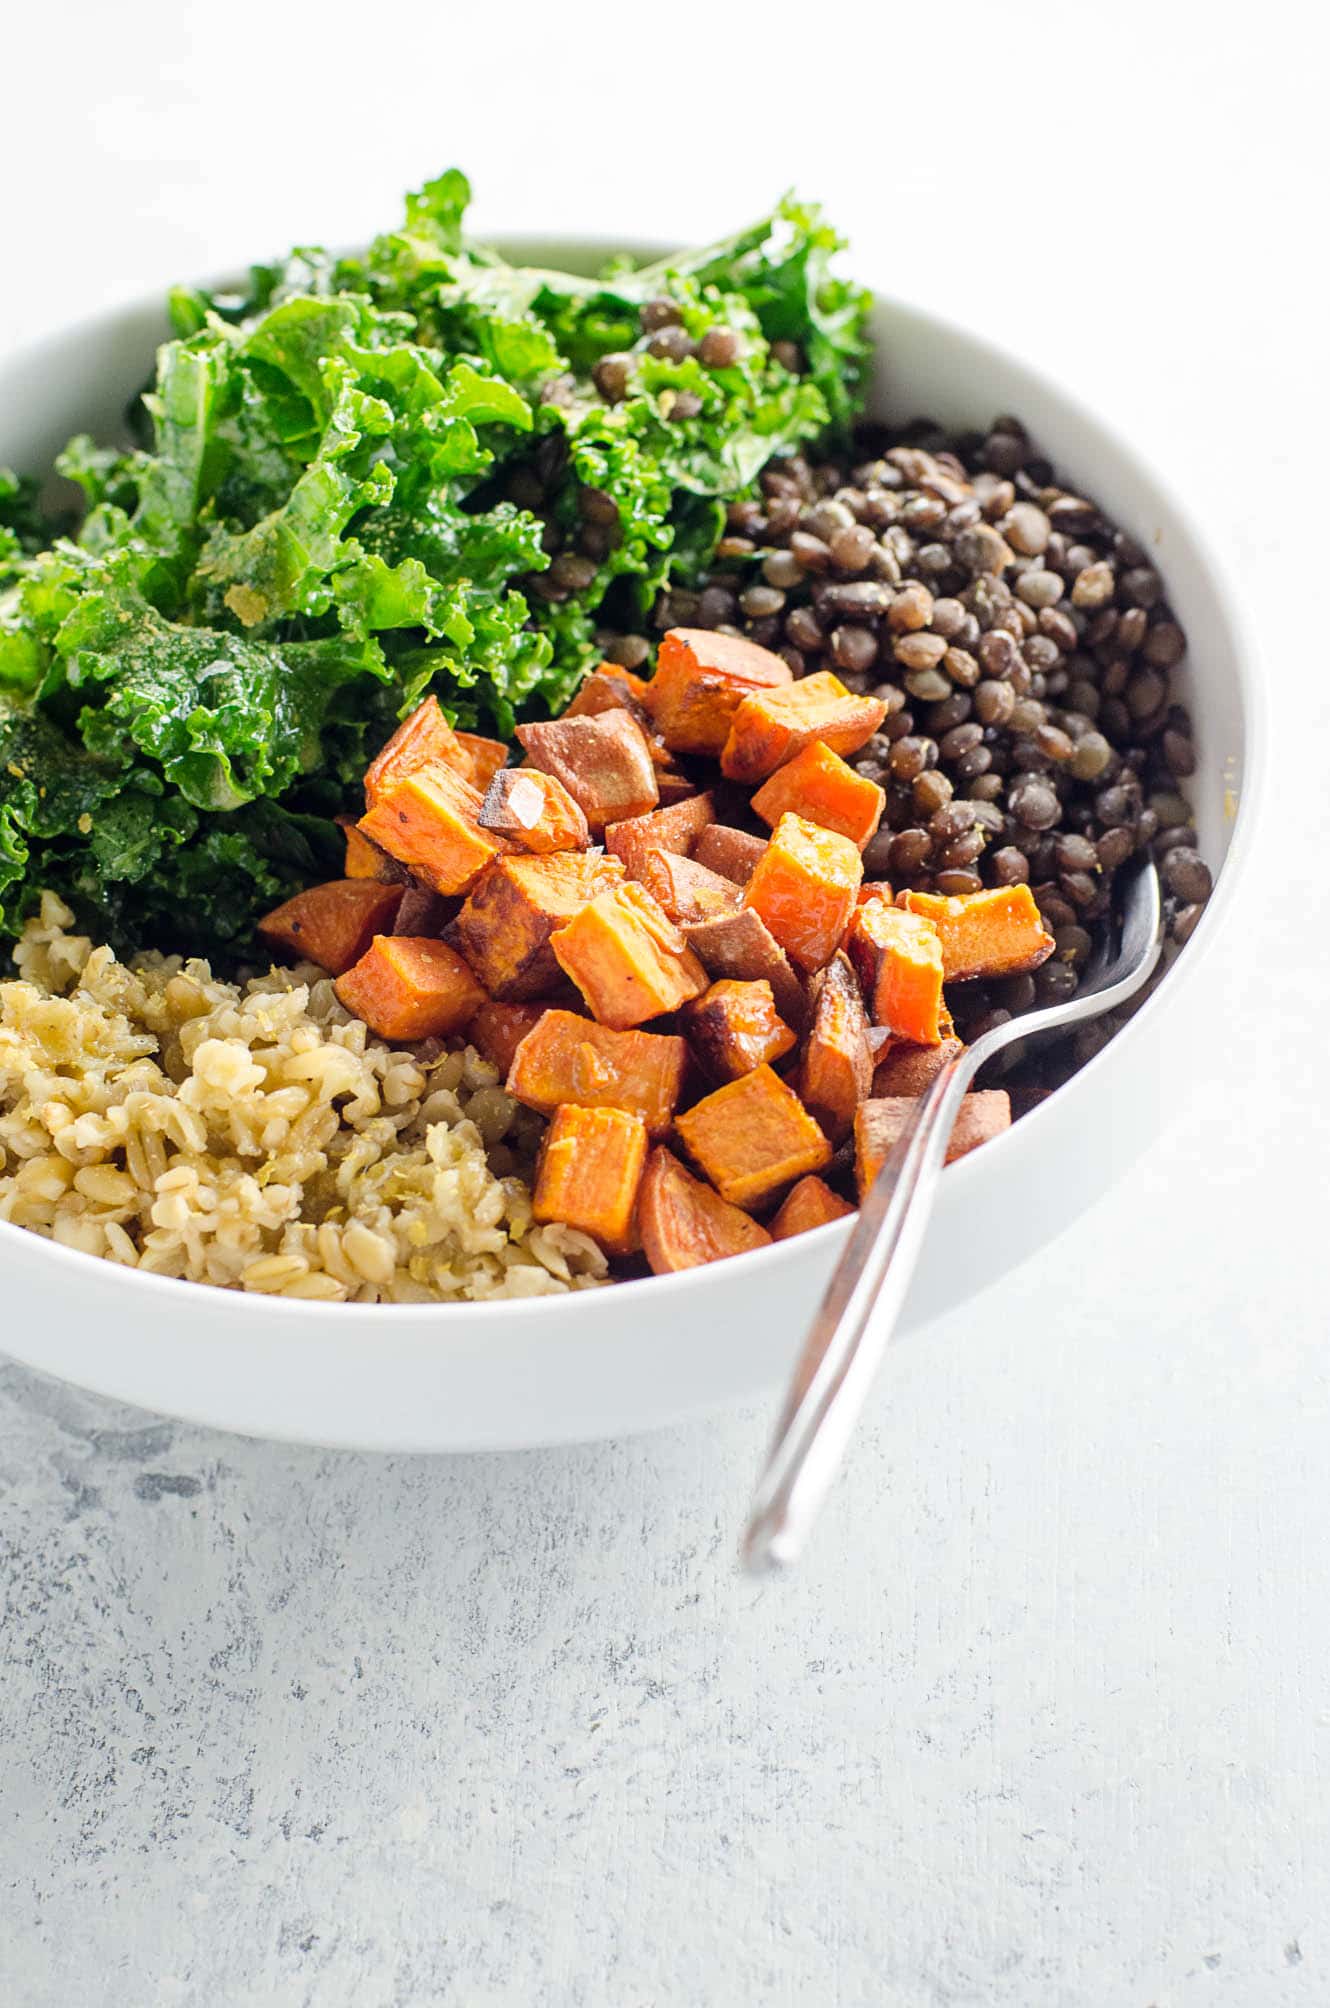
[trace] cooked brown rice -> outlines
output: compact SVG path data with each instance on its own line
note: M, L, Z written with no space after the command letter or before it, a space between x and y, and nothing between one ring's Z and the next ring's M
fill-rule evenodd
M75 933L71 912L49 893L15 949L20 980L0 982L0 1217L79 1250L154 1273L295 1298L363 1302L519 1298L591 1286L606 1278L606 1260L590 1238L566 1226L533 1224L529 1177L543 1124L504 1093L497 1069L470 1047L394 1049L379 1043L337 1003L331 982L311 967L273 971L240 987L214 979L207 962L147 955L130 967Z

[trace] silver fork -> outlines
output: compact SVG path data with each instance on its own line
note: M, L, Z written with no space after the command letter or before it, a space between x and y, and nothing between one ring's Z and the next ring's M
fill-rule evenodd
M1109 931L1077 994L1067 1002L1026 1014L991 1030L947 1063L915 1106L865 1200L805 1343L756 1492L741 1547L742 1565L755 1574L796 1560L837 1471L883 1353L893 1334L923 1242L951 1131L964 1094L981 1067L1012 1045L1061 1034L1125 1002L1145 984L1161 953L1161 893L1156 867L1148 858L1121 877L1116 929Z

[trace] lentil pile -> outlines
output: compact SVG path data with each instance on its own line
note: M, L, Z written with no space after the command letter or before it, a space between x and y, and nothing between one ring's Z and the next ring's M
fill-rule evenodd
M712 569L695 590L662 594L653 613L654 626L696 625L740 633L783 654L797 676L825 669L887 702L885 726L853 764L887 790L884 823L865 853L865 873L911 889L957 894L1024 881L1031 885L1058 951L1036 974L958 990L959 1030L966 1039L1033 1006L1073 995L1112 900L1113 876L1132 855L1150 846L1161 865L1172 942L1181 946L1194 930L1212 886L1182 787L1195 766L1191 720L1169 688L1187 645L1147 553L1085 497L1062 486L1015 417L1000 416L986 433L949 434L924 419L898 430L862 426L844 457L781 459L761 475L758 496L733 502ZM629 669L643 666L652 646L646 634L602 634L606 655ZM1112 1029L1096 1025L1080 1040L1075 1057L1086 1058Z

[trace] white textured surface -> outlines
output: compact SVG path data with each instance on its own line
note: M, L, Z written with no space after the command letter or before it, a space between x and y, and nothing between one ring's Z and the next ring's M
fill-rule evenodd
M827 53L802 21L690 10L451 24L438 8L309 11L178 4L48 15L7 48L5 328L16 339L183 271L220 266L298 235L352 236L380 220L402 183L456 156L479 183L481 225L563 224L688 237L749 213L787 180L823 194L874 269L1052 367L1152 445L1251 582L1277 714L1292 730L1261 863L1275 891L1250 894L1214 962L1214 1012L1196 1031L1207 1081L1127 1187L982 1302L901 1350L803 1574L760 1590L734 1577L731 1546L767 1422L740 1416L648 1441L521 1458L430 1463L289 1452L168 1425L1 1367L0 1998L7 2008L379 2004L828 2004L1279 2008L1330 1999L1330 1695L1323 1036L1306 990L1325 971L1324 760L1324 402L1314 284L1325 159L1306 20L1276 4L1241 31L1133 4L1096 16L1062 8L836 9ZM806 119L795 94L807 81L826 108Z

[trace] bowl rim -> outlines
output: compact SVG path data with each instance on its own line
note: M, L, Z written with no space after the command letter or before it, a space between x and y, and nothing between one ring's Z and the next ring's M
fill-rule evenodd
M1099 1078L1114 1057L1130 1055L1140 1037L1138 1027L1172 1005L1184 980L1190 985L1214 945L1248 864L1267 775L1270 702L1266 680L1256 673L1260 656L1245 599L1233 591L1210 534L1153 459L1060 376L958 320L894 292L873 290L871 311L966 344L981 361L1051 392L1070 416L1104 435L1113 446L1132 485L1160 497L1195 556L1223 623L1231 633L1243 731L1241 780L1228 845L1198 927L1159 985L1111 1040L1044 1101L1020 1116L1019 1129L1037 1132L1049 1106ZM393 1331L414 1331L436 1344L448 1326L473 1328L484 1323L533 1320L567 1306L569 1293L475 1301L435 1300L425 1303L330 1303L276 1296L144 1271L70 1248L10 1222L0 1221L0 1252L21 1245L26 1259L73 1265L106 1289L150 1290L150 1299L164 1310L175 1301L187 1306L201 1289L233 1305L236 1317L309 1330L331 1319L369 1326L390 1317ZM62 323L0 355L0 372L39 363L48 348L90 341L118 321L165 318L165 292L122 297L72 323ZM497 250L524 257L546 247L552 256L599 260L623 253L653 259L684 247L596 234L501 231L482 240ZM615 1282L608 1288L576 1291L579 1312L598 1318L631 1308L644 1290L658 1300L667 1288L677 1300L707 1290L710 1264L691 1269ZM805 1247L848 1238L854 1215L728 1259L727 1270L763 1263L768 1273L798 1261ZM972 1153L947 1167L947 1179L962 1198L978 1180L1000 1173L1015 1125L981 1153ZM234 273L193 282L208 289L241 283Z

